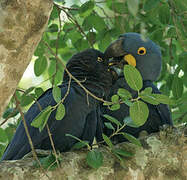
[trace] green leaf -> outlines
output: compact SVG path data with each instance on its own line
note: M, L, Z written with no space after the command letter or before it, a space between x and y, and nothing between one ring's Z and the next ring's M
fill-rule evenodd
M136 15L138 11L139 4L139 0L127 0L128 9L130 13L134 16L136 16Z
M108 108L112 111L115 111L119 109L120 109L120 104L114 104L110 107Z
M81 37L78 41L75 41L77 42L73 45L76 47L78 51L81 51L87 48L89 48L89 45L87 40L86 40Z
M114 123L119 126L122 126L122 124L115 118L109 115L105 114L102 116L104 117L110 121L110 122Z
M35 93L37 98L41 96L44 92L42 88L38 87L40 88L36 88L35 90Z
M116 157L121 161L119 162L123 162L123 160L119 154L112 150L111 152L113 153L115 157Z
M86 17L83 22L83 26L84 30L89 30L93 28L94 28L98 31L102 31L106 26L105 22L102 17L99 16L94 14L90 14L92 15Z
M63 74L62 71L58 70L55 75L54 81L54 85L57 85L61 83L62 81L62 79L63 75L61 74Z
M102 153L97 150L91 150L93 151L89 151L86 158L87 164L91 167L95 169L100 168L98 167L102 166L103 162L103 157Z
M152 94L156 99L158 102L165 104L174 105L175 103L175 101L170 99L168 96L161 94Z
M111 101L115 103L117 103L119 100L119 96L118 95L114 95L111 97Z
M32 120L31 126L38 128L39 128L40 132L42 131L45 126L52 111L52 106L48 106L38 114L33 121Z
M45 56L44 56L37 58L35 61L34 68L34 72L36 76L40 76L45 70L47 67L47 60Z
M49 170L54 170L57 166L56 157L52 154L48 155L47 157L39 158L39 160L43 168Z
M59 14L58 10L56 6L53 6L53 9L50 16L50 20L54 20L54 19L58 18Z
M72 29L72 31L68 33L67 37L70 39L71 39L72 43L75 45L76 42L80 39L82 39L82 35L74 29L73 31Z
M177 99L178 99L182 96L183 92L183 83L182 79L177 77L178 76L175 76L173 81L172 84L172 90L173 96Z
M136 127L134 128L140 127L136 125L132 120L130 116L126 116L128 117L125 117L123 121L125 125L132 127Z
M20 111L13 109L15 108L7 108L3 114L2 118L3 117L5 119L9 117L13 117L17 115L19 112Z
M65 136L70 137L78 141L86 144L87 145L86 141L82 141L82 140L75 136L70 134L65 134Z
M125 138L130 142L141 147L142 146L140 141L136 138L130 134L126 133L122 133Z
M106 122L104 123L105 125L108 129L116 130L115 129L111 123L109 122Z
M72 149L80 149L90 144L89 143L88 141L80 141L82 142L77 142L77 143L73 145Z
M87 35L88 40L92 46L96 41L96 33L94 32L89 32Z
M101 39L100 37L99 45L99 49L104 51L108 45L109 44L111 43L111 34L106 32L106 30L104 30L105 32L102 37Z
M129 106L129 107L133 105L133 104L130 100L124 99L122 97L123 102L128 106Z
M142 92L141 90L141 94L145 94L143 93L147 94L151 94L152 92L152 88L150 87L145 88Z
M85 17L91 14L93 10L95 5L94 1L88 1L83 4L81 6L79 10L79 14L81 17Z
M26 95L33 91L35 88L36 87L32 87L28 88L25 92L24 95Z
M111 10L117 13L122 14L129 12L128 11L124 3L125 2L119 2L113 1L110 3L107 2L108 5Z
M149 11L153 9L154 8L155 8L159 5L160 1L161 0L146 0L144 4L144 9L145 11Z
M147 102L154 105L158 105L159 103L154 96L151 95L153 94L145 94L144 92L143 96L141 93L139 96L140 98L146 102Z
M50 64L48 70L48 72L49 76L53 76L56 72L56 60L54 59L50 59Z
M135 124L141 126L145 123L147 119L149 114L149 110L147 106L148 105L141 101L136 101L136 103L135 101L131 107L130 105L130 116Z
M65 107L61 102L58 106L56 113L56 117L55 115L56 120L62 120L65 115Z
M131 157L135 155L134 154L130 152L126 151L122 149L116 148L112 149L113 152L121 156L127 157Z
M32 103L34 100L32 97L33 96L28 95L28 96L23 94L21 97L21 101L20 105L23 107L28 105Z
M9 141L8 142L8 138L4 129L0 128L0 145L7 146Z
M111 141L108 136L107 136L104 134L102 134L102 136L106 144L111 148L113 148L113 145Z
M58 32L58 25L56 24L52 24L48 27L48 31L51 32Z
M123 88L119 88L117 92L117 93L121 98L128 99L132 98L132 97L131 93L127 90Z
M141 75L139 71L134 67L130 65L125 65L124 68L124 75L127 82L130 87L135 90L138 91L141 89L142 89L143 85L143 83Z
M54 86L52 90L53 97L56 102L59 103L61 100L61 90L58 86Z
M159 20L160 20L162 24L167 24L168 25L170 21L170 16L171 12L170 14L170 9L168 5L168 3L164 3L166 4L162 4L159 8Z
M36 56L42 57L44 55L45 51L45 46L41 41L38 46L37 47L37 48L34 53L35 57Z

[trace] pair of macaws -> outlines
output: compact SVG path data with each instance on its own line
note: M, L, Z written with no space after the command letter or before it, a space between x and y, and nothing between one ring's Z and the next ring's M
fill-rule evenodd
M85 88L96 96L110 100L111 96L116 93L119 88L125 88L131 93L133 97L137 97L137 92L130 88L124 78L124 77L117 73L114 73L115 66L121 64L129 64L137 68L141 73L143 80L143 86L142 90L148 87L152 87L152 93L160 93L156 86L153 83L159 76L161 69L161 53L159 48L155 43L148 39L143 39L141 35L136 33L127 33L122 35L107 48L104 54L97 50L93 49L89 49L74 55L68 62L66 67L71 74L80 81ZM108 121L101 114L108 114L116 118L123 124L123 119L129 116L129 108L126 104L122 104L119 110L115 111L111 111L99 101L89 94L76 83L75 79L71 79L71 86L68 85L70 78L67 72L65 72L64 77L63 84L59 86L61 90L61 97L67 96L62 104L65 106L65 116L60 120L55 120L56 110L53 111L50 115L47 123L56 149L61 152L70 150L77 140L66 135L67 133L89 142L91 145L95 136L99 140L103 139L101 135L103 133L109 136L113 133L111 130L106 128L103 123ZM31 123L40 112L48 106L54 106L57 104L53 97L51 88L46 91L30 108L27 112L24 117L26 121L29 133L35 149L51 150L52 148L48 132L46 127L40 132L38 128L31 126ZM165 124L173 125L170 112L167 105L163 104L154 105L147 103L149 110L149 115L145 124L137 128L128 126L126 126L121 130L138 138L140 132L144 130L150 133L159 131L159 127ZM31 149L24 127L23 122L21 121L11 142L8 146L1 160L10 160L19 159L32 150ZM126 140L123 136L117 135L119 136L114 137L115 142L122 142ZM112 58L112 62L108 60Z

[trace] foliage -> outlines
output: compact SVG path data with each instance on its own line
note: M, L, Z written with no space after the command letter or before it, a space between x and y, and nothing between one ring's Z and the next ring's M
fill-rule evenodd
M62 104L60 91L58 87L62 82L63 74L64 69L61 64L50 51L46 44L52 49L54 53L60 57L64 63L75 53L85 49L91 47L104 51L108 45L120 35L126 32L137 32L149 37L161 47L163 59L161 75L155 83L160 89L163 95L155 95L151 93L151 89L147 87L144 91L139 92L142 86L142 81L137 71L130 66L126 66L125 77L130 87L138 91L139 97L133 101L130 93L124 89L119 89L117 95L114 95L111 100L112 103L108 104L111 110L116 110L120 108L120 102L127 103L130 107L130 115L136 110L136 118L131 115L135 125L140 125L144 123L148 114L146 104L141 101L140 98L147 102L154 104L164 103L169 104L172 111L172 117L175 124L187 122L187 92L186 88L187 84L187 54L186 50L187 38L187 22L186 17L187 1L171 0L115 0L97 1L91 0L82 2L80 1L64 1L54 0L54 5L49 22L48 26L34 54L36 58L34 66L34 72L36 76L41 76L48 80L53 88L53 95L55 100L58 104L54 107L48 107L39 114L33 123L37 128L38 126L41 131L47 122L47 118L54 109L57 109L56 119L60 120L64 117L65 113L64 105ZM44 91L41 84L39 87L30 87L24 90L18 88L16 92L17 97L23 110L28 108ZM11 124L4 129L0 129L0 137L5 137L0 139L0 149L4 150L14 132L15 128L17 124ZM3 116L4 120L11 118L20 119L20 114L16 108L16 104L13 97ZM99 159L93 167L98 168L102 161L102 157L93 150L87 159L88 165L92 160ZM125 153L120 150L114 150L109 140L104 136L105 141L113 153L120 159ZM135 140L127 135L123 135L132 142L136 144ZM131 76L134 72L138 77L132 81ZM117 121L108 116L109 121L116 124ZM110 122L105 125L109 128L114 129ZM140 116L145 118L142 120L135 119ZM117 126L120 128L122 125L118 122ZM84 145L89 146L85 141ZM0 150L0 157L2 152Z

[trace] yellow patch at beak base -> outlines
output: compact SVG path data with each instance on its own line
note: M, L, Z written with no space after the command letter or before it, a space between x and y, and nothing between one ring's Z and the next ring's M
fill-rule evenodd
M111 62L110 61L109 66L112 66L116 63Z
M130 54L126 55L125 55L123 59L130 65L134 66L135 68L136 66L136 59L134 58L135 57Z

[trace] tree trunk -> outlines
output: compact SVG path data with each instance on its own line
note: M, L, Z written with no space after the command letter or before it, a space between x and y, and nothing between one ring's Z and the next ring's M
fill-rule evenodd
M61 167L56 169L52 171L45 170L45 174L41 169L33 165L34 161L33 158L28 158L20 160L12 161L5 161L0 163L0 180L12 180L16 179L23 180L38 180L42 179L59 180L64 180L68 179L75 180L187 180L187 140L186 136L179 131L174 133L167 133L163 131L158 135L152 135L142 139L143 148L138 147L134 145L127 143L123 143L116 146L120 147L136 154L131 158L123 158L123 167L119 162L111 153L104 148L98 148L103 153L104 157L103 165L97 169L93 169L89 167L86 163L86 157L87 151L79 151L62 153L61 156L62 160Z
M9 102L22 76L32 57L36 47L41 39L43 33L46 27L52 8L53 3L52 0L1 0L0 3L0 85L0 116Z

